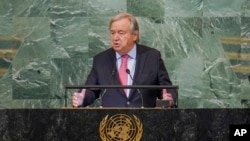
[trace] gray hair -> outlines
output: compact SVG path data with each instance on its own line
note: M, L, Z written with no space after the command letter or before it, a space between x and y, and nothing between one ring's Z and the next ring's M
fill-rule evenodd
M130 29L131 33L135 33L133 32L138 31L138 37L136 41L137 43L139 40L139 26L137 21L135 17L132 15L128 13L124 12L123 12L121 13L120 13L111 18L110 22L109 23L109 29L110 29L113 22L118 21L122 19L127 19L129 20L131 24L130 25Z

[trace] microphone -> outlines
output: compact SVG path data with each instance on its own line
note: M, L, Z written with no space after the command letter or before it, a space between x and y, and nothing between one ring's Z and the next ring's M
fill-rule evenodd
M142 108L144 108L143 104L144 106L144 103L143 98L141 93L139 89L136 89L139 94L141 99L141 104L142 102L141 107ZM133 84L136 84L134 81L133 77L132 77L129 69L126 69L126 73L130 76L131 80L135 83Z
M103 108L103 100L102 100L107 91L106 87L104 90L100 95L100 108ZM116 68L115 67L112 71L111 76L111 80L110 81L112 85L113 83L113 77L116 72Z
M100 108L103 108L103 103L102 98L105 94L107 90L108 89L104 89L103 93L101 93L100 98Z
M115 74L116 70L117 69L113 69L112 72L111 76L113 76ZM113 79L112 78L112 80L113 80Z

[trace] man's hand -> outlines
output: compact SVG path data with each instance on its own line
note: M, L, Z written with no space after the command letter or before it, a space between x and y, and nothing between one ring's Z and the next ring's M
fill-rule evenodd
M172 106L173 104L173 99L172 94L168 93L167 90L168 89L163 89L163 99L161 100L165 100L170 101L169 106Z
M81 89L83 90L79 93L80 92L75 92L72 97L72 103L73 107L77 107L81 105L82 105L84 97L85 97L85 93L86 89Z

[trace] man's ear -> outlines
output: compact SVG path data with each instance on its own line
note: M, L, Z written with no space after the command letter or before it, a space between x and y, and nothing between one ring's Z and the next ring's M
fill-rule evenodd
M134 41L138 40L139 38L139 31L134 31L133 33L134 37Z

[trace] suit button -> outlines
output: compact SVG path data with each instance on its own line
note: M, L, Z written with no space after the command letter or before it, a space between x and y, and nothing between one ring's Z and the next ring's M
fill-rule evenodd
M127 101L127 105L131 104L129 103L131 102Z

